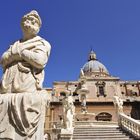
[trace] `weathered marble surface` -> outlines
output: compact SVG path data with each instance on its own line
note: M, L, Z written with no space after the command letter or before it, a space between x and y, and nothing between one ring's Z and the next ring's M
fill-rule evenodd
M15 94L11 93L3 94L0 95L0 112L1 110L0 117L0 139L5 138L3 139L21 140L42 140L44 132L45 109L49 103L47 94L42 92L43 93L25 93Z
M114 96L114 101L113 99L114 103L114 104L117 110L117 115L119 113L123 113L123 100L118 96Z
M31 12L22 17L21 25L23 33L23 38L10 45L9 49L3 54L1 60L1 64L3 68L3 74L0 91L1 92L0 97L0 139L5 140L43 140L45 115L45 108L49 105L49 100L45 90L42 89L42 85L44 78L44 68L48 60L50 53L51 47L49 43L44 39L38 36L37 35L41 26L41 21L40 17L36 11L31 11Z
M42 88L42 84L44 79L44 68L48 60L50 53L51 46L50 45L47 41L37 35L38 32L41 25L36 23L40 22L39 21L36 17L40 18L39 17L39 16L36 12L32 11L34 12L30 13L23 17L21 24L21 25L23 32L23 39L21 39L12 44L8 50L2 55L1 62L4 72L2 80L2 93L12 92L16 93L23 92L34 92Z
M73 133L74 129L74 125L75 111L75 107L73 103L73 97L70 95L66 95L68 96L65 96L62 102L63 106L63 123L60 134L58 135L58 139L61 140L72 140Z
M73 97L71 96L68 96L64 97L64 98L62 102L63 106L63 128L70 131L73 130L74 126L73 125L75 113L75 108L73 102Z

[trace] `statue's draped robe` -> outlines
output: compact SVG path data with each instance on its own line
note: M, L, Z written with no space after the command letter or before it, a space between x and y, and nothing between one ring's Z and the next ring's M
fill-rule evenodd
M2 56L2 63L4 70L1 86L0 103L0 139L21 140L28 140L26 139L35 140L42 140L43 138L45 108L46 103L48 103L48 96L43 92L47 92L42 89L42 84L44 77L44 68L47 62L50 52L50 47L49 43L40 37L38 36L30 40L22 43L19 41L15 42Z
M13 92L17 93L26 91L27 92L34 92L37 90L42 88L42 83L44 79L44 68L47 62L50 52L50 46L48 42L41 38L41 37L38 36L28 41L22 43L19 41L16 42L3 54L2 59L2 63L4 60L3 68L4 66L4 73L2 81L2 93Z

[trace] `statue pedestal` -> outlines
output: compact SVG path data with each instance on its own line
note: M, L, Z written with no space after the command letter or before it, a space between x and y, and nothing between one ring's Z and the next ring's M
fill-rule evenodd
M92 113L84 112L82 113L80 113L76 114L76 119L78 119L80 121L89 121L94 120L95 114L96 113Z
M72 139L74 128L70 128L72 129L61 129L61 132L59 136L59 140L72 140Z
M0 139L20 140L43 140L44 131L45 111L46 106L48 101L48 95L42 92L42 93L15 93L0 94Z

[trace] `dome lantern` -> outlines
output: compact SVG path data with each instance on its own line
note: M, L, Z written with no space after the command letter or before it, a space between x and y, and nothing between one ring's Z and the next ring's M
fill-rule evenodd
M89 61L93 60L97 60L96 57L96 55L94 51L92 49L89 54L88 62Z

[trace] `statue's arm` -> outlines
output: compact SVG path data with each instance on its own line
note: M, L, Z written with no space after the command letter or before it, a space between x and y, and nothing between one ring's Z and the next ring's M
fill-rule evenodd
M30 50L26 49L21 52L21 55L22 59L26 61L34 67L41 69L44 68L44 67L48 60L50 53L50 51L51 47L48 43L47 46L42 45L34 47L36 48L32 50Z
M15 61L17 61L21 60L20 54L18 48L17 44L18 42L17 40L14 44L10 45L9 49L5 52L4 53L1 58L0 62L4 69L7 65L8 65Z
M3 67L7 66L9 64L13 61L11 50L11 46L6 52L4 52L1 58L0 62Z

